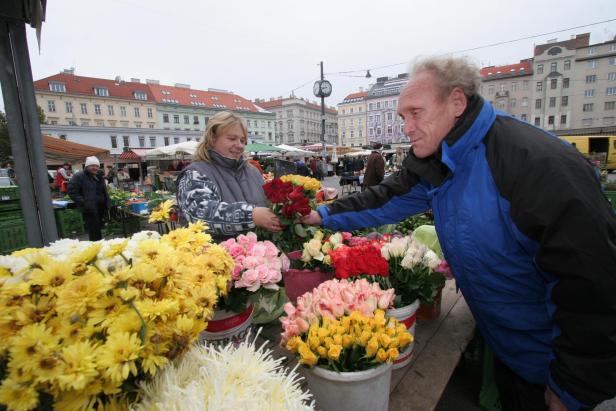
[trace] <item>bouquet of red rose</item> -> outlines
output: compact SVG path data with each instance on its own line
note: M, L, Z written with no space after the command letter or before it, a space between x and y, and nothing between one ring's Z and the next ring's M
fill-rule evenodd
M328 252L332 262L332 265L335 269L335 274L337 278L343 279L365 275L385 277L389 276L389 266L388 261L381 255L381 244L377 241L364 241L352 246L343 245Z
M270 203L270 207L280 220L283 225L287 226L287 229L280 233L275 233L271 235L272 241L286 253L300 249L306 238L310 229L297 222L300 218L309 214L314 206L314 201L316 191L314 182L305 177L297 176L285 176L282 178L275 178L265 183L263 187L266 196Z

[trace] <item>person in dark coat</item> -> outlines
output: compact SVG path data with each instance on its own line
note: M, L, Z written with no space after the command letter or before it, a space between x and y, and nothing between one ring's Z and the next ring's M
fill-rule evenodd
M378 150L382 149L382 144L378 143L374 143L372 153L368 156L363 183L364 187L369 187L377 185L383 180L385 173L385 162L382 155Z
M100 162L97 157L87 157L85 164L85 169L76 173L70 180L68 188L68 193L70 197L75 203L78 209L83 215L84 220L88 233L90 241L97 241L102 239L103 218L110 206L110 199L106 187L103 170L100 169Z

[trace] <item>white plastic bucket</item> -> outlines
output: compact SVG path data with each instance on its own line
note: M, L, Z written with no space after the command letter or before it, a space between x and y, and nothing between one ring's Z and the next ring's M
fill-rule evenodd
M412 304L396 309L389 309L387 312L387 316L396 318L399 322L404 323L413 337L415 337L416 319L416 313L419 307L419 300L415 300ZM399 369L409 364L412 358L414 351L414 340L405 350L401 352L399 356L394 363L393 369Z
M388 411L391 378L392 364L386 363L375 368L364 371L338 373L319 367L315 367L304 373L306 377L310 391L313 395L316 403L316 408L322 411Z
M232 341L236 345L244 341L249 331L250 326L253 313L253 306L249 305L245 311L241 313L236 313L228 311L220 310L215 311L214 318L208 322L208 327L200 335L199 341L207 340L212 343L225 345Z

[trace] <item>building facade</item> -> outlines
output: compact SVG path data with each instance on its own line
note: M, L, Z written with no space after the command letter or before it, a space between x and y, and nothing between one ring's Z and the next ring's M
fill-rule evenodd
M531 86L533 80L532 67L532 59L523 60L519 63L503 66L493 66L485 67L480 70L481 81L480 94L496 108L524 121L530 121L531 105L533 94Z
M338 146L359 147L367 144L367 123L366 102L367 92L360 88L359 92L347 95L344 99L338 106Z
M397 114L397 105L400 92L408 80L408 73L404 73L394 77L381 77L377 78L377 82L369 89L366 99L367 111L367 126L368 132L367 143L376 142L387 144L403 143L410 142L409 138L404 134L403 122Z
M265 110L275 113L275 144L304 145L319 143L321 138L321 109L320 105L298 97L291 96L288 98L270 98L268 101L260 99L255 100L255 104ZM333 107L325 107L325 139L327 144L338 144L338 126L337 119L338 113Z
M81 76L76 76L72 69L34 82L35 94L37 103L42 109L49 124L56 125L67 125L87 127L156 128L157 107L152 94L146 84L142 84L136 78L130 81L101 79Z

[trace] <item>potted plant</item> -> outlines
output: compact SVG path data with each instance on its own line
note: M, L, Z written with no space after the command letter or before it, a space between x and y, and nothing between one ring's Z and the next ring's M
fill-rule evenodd
M298 298L296 307L288 303L285 307L288 316L281 319L283 326L282 345L300 358L299 362L310 368L306 376L311 393L315 396L317 408L324 410L354 410L359 409L386 410L388 406L392 363L413 339L404 324L386 316L386 309L392 304L394 296L393 290L382 290L377 283L370 283L365 278L354 281L342 280L325 281L312 291ZM340 400L340 392L345 392L344 401Z

